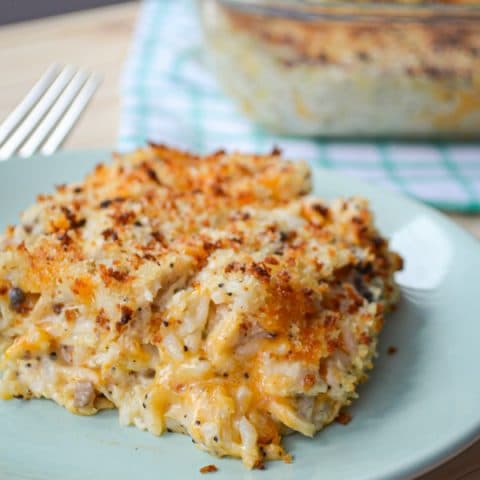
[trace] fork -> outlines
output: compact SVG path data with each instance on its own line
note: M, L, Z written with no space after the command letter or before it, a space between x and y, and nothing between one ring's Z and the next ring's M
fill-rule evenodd
M17 153L24 158L33 155L40 147L40 152L44 155L50 155L56 151L75 124L102 81L98 74L85 71L70 65L62 66L58 64L54 64L46 71L18 105L8 116L0 126L0 161L5 160Z

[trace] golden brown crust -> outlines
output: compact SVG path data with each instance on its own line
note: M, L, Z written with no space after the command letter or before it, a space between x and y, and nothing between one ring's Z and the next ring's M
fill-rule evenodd
M125 246L134 247L135 255L129 259L128 268L117 259L117 268L101 266L100 275L105 285L127 286L133 282L135 277L127 272L140 268L142 264L160 259L174 243L185 243L200 263L217 248L238 248L243 242L242 238L223 239L219 244L211 244L207 239L190 237L203 228L227 222L230 212L248 205L269 208L281 205L307 191L309 187L309 178L297 180L298 175L309 175L307 171L301 172L294 166L285 164L279 170L275 157L248 156L248 162L244 156L233 156L232 161L224 161L229 156L218 152L203 158L159 145L152 145L149 150L132 155L125 166L120 160L114 167L98 165L82 186L57 186L57 195L39 195L37 200L42 209L42 220L37 217L35 224L27 223L21 227L26 242L35 240L34 250L25 248L25 242L9 244L16 234L14 229L6 229L6 250L15 250L26 258L28 267L19 281L28 291L40 291L56 280L52 272L58 272L68 264L84 261L87 256L84 251L85 241L83 233L87 222L86 216L101 216L107 225L99 232L104 241L103 249L112 256ZM176 219L182 214L184 222L175 222L174 241L162 234L163 222ZM80 278L75 280L74 293L88 301L88 281ZM148 230L148 241L136 241L136 232ZM33 227L42 234L31 233ZM295 183L302 186L295 192ZM289 171L293 176L290 182Z
M380 71L405 73L409 76L460 78L471 81L474 74L480 70L480 29L474 20L453 21L446 17L441 20L425 15L423 21L397 21L392 17L385 16L371 20L359 19L354 21L323 19L299 20L285 16L271 16L238 10L234 8L222 7L233 29L244 31L257 37L264 48L269 48L285 67L291 67L305 65L336 66L349 69L367 69L372 66Z

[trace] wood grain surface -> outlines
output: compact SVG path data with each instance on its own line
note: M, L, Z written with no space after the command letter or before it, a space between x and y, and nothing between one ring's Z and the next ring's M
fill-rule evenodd
M103 75L104 81L79 123L64 145L65 149L94 148L112 148L116 143L116 138L119 114L119 82L122 65L127 53L131 35L139 6L137 2L129 3L39 20L0 27L0 63L1 67L0 84L0 121L9 113L48 66L53 62L70 63L97 71ZM467 450L455 458L420 478L422 480L480 480L480 441ZM451 218L480 239L480 215L471 215L449 214Z

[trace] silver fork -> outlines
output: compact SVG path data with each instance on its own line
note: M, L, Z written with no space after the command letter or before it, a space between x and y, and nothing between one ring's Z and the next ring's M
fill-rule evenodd
M49 155L55 152L77 121L101 82L101 77L97 74L78 69L71 65L61 66L55 63L46 71L18 105L8 116L0 126L0 161L5 160L16 154L25 157L29 157L40 149L41 154Z

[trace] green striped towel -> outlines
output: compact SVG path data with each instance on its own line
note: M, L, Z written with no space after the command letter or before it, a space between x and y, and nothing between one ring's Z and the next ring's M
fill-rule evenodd
M118 147L121 152L143 145L148 140L170 144L202 153L222 148L259 153L269 151L275 145L281 147L285 155L291 158L301 158L403 192L440 208L472 212L480 212L480 144L438 143L372 142L347 142L289 138L268 134L243 116L220 90L203 64L201 50L201 35L197 21L194 0L145 0L142 6L129 57L126 63L122 80L122 105Z

